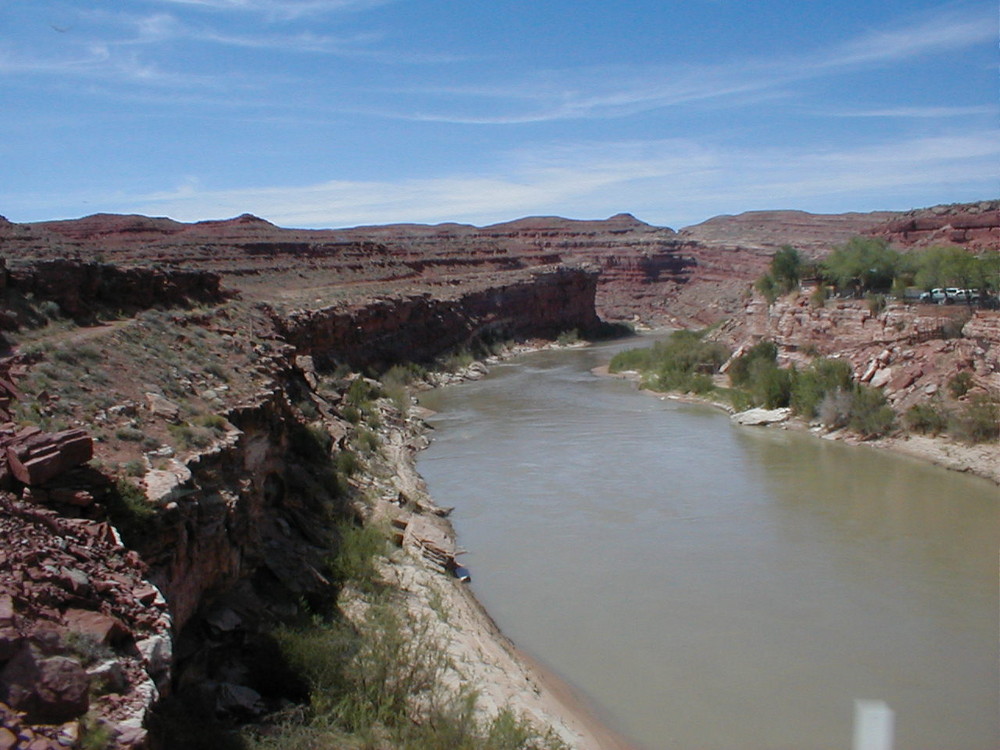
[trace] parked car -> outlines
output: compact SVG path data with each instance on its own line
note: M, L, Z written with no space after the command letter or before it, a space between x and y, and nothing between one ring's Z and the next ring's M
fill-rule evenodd
M953 297L959 290L956 288L934 288L928 292L924 292L920 297L920 301L942 304L947 304L951 298L953 302Z
M980 300L980 293L976 290L951 287L947 288L935 288L920 295L920 301L941 304L968 303L974 302Z

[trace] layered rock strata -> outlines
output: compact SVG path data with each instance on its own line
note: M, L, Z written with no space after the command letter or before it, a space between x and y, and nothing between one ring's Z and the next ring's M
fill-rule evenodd
M850 362L857 381L880 388L899 412L934 395L946 393L948 384L962 371L972 377L969 393L984 392L1000 396L1000 312L956 306L889 304L881 311L872 311L864 300L831 300L817 307L806 293L781 298L771 305L757 296L747 303L743 315L723 325L715 335L740 352L760 340L771 340L779 345L779 364L805 367L817 356L842 358Z

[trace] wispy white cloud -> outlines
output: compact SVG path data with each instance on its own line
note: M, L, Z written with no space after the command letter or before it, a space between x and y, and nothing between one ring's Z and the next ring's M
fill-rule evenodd
M966 117L988 114L995 114L1000 112L1000 107L996 106L930 106L918 107L913 106L909 107L901 107L881 108L862 110L842 110L823 113L832 116L849 118L853 117L862 118L901 118L926 119Z
M739 106L786 96L795 84L938 52L961 49L996 39L996 21L991 15L977 9L973 16L958 16L950 11L933 18L923 18L890 30L875 31L833 47L786 59L747 59L738 64L716 65L697 64L639 65L536 71L502 83L459 86L423 86L398 92L431 100L415 106L400 105L384 114L404 119L472 124L518 124L570 119L618 118L652 110L696 103L717 105L723 102Z
M398 0L154 0L162 4L198 7L218 11L234 11L258 14L270 18L288 20L306 16L346 11L356 11L387 4Z
M910 139L892 143L815 151L800 146L748 149L706 145L685 139L644 142L563 144L508 154L503 167L490 174L455 174L399 181L332 181L300 186L265 186L219 191L188 182L176 189L104 203L105 209L168 216L189 221L252 212L284 226L348 226L409 221L421 222L462 221L484 224L529 214L552 213L581 218L604 216L610 204L658 224L688 224L725 212L781 207L843 206L842 210L912 207L908 205L887 205L885 196L912 197L915 205L992 197L999 191L994 166L1000 156L1000 133L992 130L960 135Z
M972 16L960 14L948 9L935 15L921 18L899 28L874 30L858 38L837 46L816 61L818 67L839 67L895 61L936 52L941 52L997 40L997 20L995 12L976 11Z

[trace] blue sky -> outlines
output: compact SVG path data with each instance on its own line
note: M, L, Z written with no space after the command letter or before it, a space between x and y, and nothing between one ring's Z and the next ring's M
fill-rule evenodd
M993 2L726 0L641 1L383 0L9 0L0 4L0 213L15 222L70 218L98 212L139 213L190 221L254 213L283 226L332 227L387 223L459 221L481 225L533 214L596 219L627 211L652 224L681 227L724 213L787 207L823 213L899 209L1000 197L1000 106L998 102L998 5Z

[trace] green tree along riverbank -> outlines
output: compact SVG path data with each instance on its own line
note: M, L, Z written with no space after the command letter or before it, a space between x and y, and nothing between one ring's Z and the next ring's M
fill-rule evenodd
M668 339L648 347L627 350L614 355L609 366L610 373L637 372L644 388L693 394L711 400L724 402L737 411L758 407L770 409L786 407L802 419L819 422L827 430L848 429L865 439L881 437L902 430L931 435L946 434L969 443L996 441L1000 436L1000 404L989 396L979 395L964 403L947 404L939 398L916 405L901 415L895 413L881 390L854 381L850 363L838 359L817 357L805 368L782 368L777 364L778 346L772 341L761 341L736 357L722 344L708 340L707 331L680 330L672 333ZM960 375L949 384L949 393L956 398L964 395L969 386Z
M1000 292L1000 252L988 251L977 254L960 247L938 246L918 251L900 252L891 248L885 239L872 237L855 237L820 260L809 260L793 247L787 244L774 254L768 272L757 280L755 286L769 301L797 288L801 279L812 278L818 281L818 295L825 298L826 288L833 288L842 294L858 295L888 293L902 296L909 287L927 291L935 287L957 287L994 295Z

